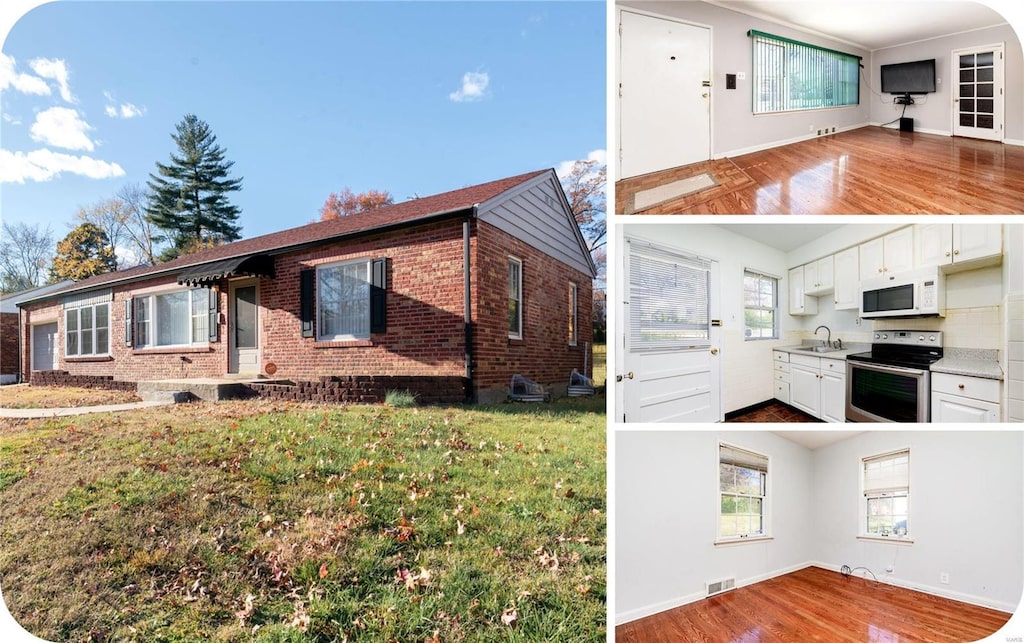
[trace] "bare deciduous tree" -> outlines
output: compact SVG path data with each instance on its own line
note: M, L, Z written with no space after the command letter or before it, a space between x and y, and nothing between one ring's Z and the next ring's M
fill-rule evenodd
M31 225L24 223L8 223L4 222L0 236L0 291L5 292L14 292L40 286L48 272L49 263L54 254L55 246L53 235L49 227L43 227L39 224Z

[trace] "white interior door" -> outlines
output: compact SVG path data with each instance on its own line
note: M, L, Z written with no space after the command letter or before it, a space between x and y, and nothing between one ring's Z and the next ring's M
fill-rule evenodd
M955 50L951 54L953 79L953 135L1001 141L1004 137L1004 93L1003 44Z
M229 372L236 374L258 374L260 369L258 281L249 282L232 282L229 289L230 309L229 340Z
M57 322L52 323L32 325L31 336L31 371L43 371L54 370L56 366Z
M621 388L619 412L625 422L716 422L722 420L720 356L720 327L715 323L718 319L719 282L718 263L683 252L654 246L648 242L627 238L623 272L624 282L619 341L623 348L621 363L616 371L616 385Z
M710 159L710 128L711 80L710 29L623 10L620 14L619 43L619 120L620 178L635 176Z

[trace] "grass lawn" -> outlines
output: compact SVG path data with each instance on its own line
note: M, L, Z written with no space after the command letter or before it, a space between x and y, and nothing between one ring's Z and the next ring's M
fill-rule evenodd
M593 347L593 378L595 386L602 386L606 384L607 372L607 348L605 344L595 344Z
M321 407L260 401L185 404L125 413L0 424L0 586L12 615L29 631L48 640L229 641L603 641L605 637L605 429L603 397L533 405L397 408L382 406Z
M127 403L140 401L139 397L133 392L73 387L58 387L30 386L26 384L21 384L0 387L0 408L51 408L74 407Z

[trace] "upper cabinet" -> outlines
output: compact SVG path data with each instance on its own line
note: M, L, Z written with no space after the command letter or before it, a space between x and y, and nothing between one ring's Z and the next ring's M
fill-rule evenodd
M834 255L834 301L836 310L851 309L859 309L859 252L857 247L852 247Z
M817 296L831 293L834 288L834 270L833 257L829 256L808 264L804 265L804 290L806 295Z
M816 298L807 295L805 289L805 266L801 266L796 268L791 269L788 274L789 290L789 313L792 315L813 315L817 314L818 308L818 303Z
M955 272L959 270L972 269L1000 263L1002 256L1002 226L998 224L928 224L915 226L915 262L917 267L934 266L941 266L944 272Z
M882 237L867 242L859 246L859 271L860 279L864 280L878 277L884 274L904 271L913 269L915 253L914 247L914 227L909 227L895 231Z

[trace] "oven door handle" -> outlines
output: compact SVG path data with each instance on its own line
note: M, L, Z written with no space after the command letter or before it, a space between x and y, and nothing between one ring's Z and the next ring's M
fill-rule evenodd
M862 362L854 360L847 362L853 367L879 371L903 374L919 377L925 373L930 372L926 369L919 369L879 364L867 362Z

